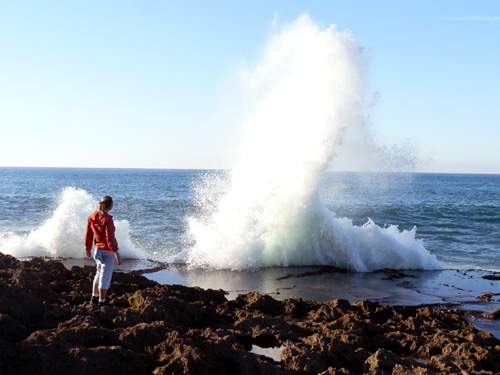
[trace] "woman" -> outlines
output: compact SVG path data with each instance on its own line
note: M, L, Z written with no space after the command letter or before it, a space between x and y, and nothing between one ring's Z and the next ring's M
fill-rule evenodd
M107 291L109 287L114 269L116 264L120 265L121 261L118 251L118 244L115 237L115 228L112 217L109 213L113 207L113 199L109 196L105 196L98 202L98 210L94 212L89 216L87 224L85 247L87 257L91 258L91 250L94 243L95 249L94 257L96 264L96 273L93 282L91 305L96 304L98 298L99 306L105 303Z

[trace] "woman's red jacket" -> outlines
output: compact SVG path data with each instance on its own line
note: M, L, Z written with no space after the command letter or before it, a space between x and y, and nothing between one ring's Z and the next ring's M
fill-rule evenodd
M90 256L90 254L93 244L95 244L96 248L114 252L118 251L118 244L115 237L115 227L113 221L113 217L107 213L100 211L95 211L88 217L86 234L85 245L87 256Z

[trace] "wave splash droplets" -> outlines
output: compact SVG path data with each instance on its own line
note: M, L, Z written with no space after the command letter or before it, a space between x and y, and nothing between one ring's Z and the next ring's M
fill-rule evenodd
M26 235L20 235L9 233L0 236L0 252L18 257L41 256L77 258L81 258L85 255L84 246L85 229L88 215L95 210L96 202L89 193L84 190L71 187L66 187L61 193L57 207L49 218L40 226ZM144 258L144 254L132 242L129 234L130 230L128 220L115 221L117 239L122 257L138 259Z
M193 267L240 269L271 266L308 265L331 265L359 271L368 271L383 268L435 269L440 267L437 259L426 250L421 240L415 239L415 230L400 231L394 226L382 228L370 221L362 226L354 226L351 220L337 217L323 205L319 197L318 187L321 176L333 157L345 128L362 124L365 104L365 83L362 58L359 47L350 32L340 32L333 26L321 30L308 16L301 16L293 23L271 38L265 50L261 63L244 74L244 81L253 109L244 123L246 134L240 157L226 180L228 190L220 195L221 179L204 179L197 187L197 195L201 214L188 218L188 230L194 244L187 253L187 263Z

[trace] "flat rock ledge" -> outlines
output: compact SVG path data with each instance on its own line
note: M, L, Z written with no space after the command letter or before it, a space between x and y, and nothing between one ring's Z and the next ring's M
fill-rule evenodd
M93 309L89 304L91 283L94 271L92 267L74 267L69 271L59 262L36 258L29 261L21 261L0 253L0 374L71 374L303 374L500 374L500 341L487 332L479 331L466 321L461 311L440 307L392 307L365 301L352 304L345 300L332 300L325 304L299 299L277 300L253 291L228 301L223 290L206 290L175 285L161 285L137 274L116 272L108 299L109 305ZM281 348L281 361L249 351L255 345L264 348Z

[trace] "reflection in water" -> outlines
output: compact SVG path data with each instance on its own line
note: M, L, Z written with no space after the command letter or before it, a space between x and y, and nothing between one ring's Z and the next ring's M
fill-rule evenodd
M281 362L281 353L283 352L284 348L283 346L277 347L264 348L257 345L252 345L251 351L250 352L258 355L262 355L270 358L277 362Z
M414 305L436 303L470 303L474 305L480 302L475 298L486 291L500 293L500 284L481 278L483 271L474 271L458 272L454 270L430 271L406 271L395 274L390 272L357 273L343 272L314 272L318 267L267 268L249 271L211 270L189 269L181 265L172 265L165 269L145 276L161 283L179 283L190 286L215 289L224 289L229 293L228 298L233 298L239 294L254 290L262 293L269 294L278 299L293 298L300 298L326 301L335 298L343 298L352 302L362 299L368 299L394 305ZM304 274L313 274L304 278Z
M310 299L323 302L336 298L342 298L354 302L358 300L370 300L392 305L453 304L464 310L489 312L500 307L500 299L494 298L489 302L480 301L477 297L487 292L500 293L500 282L481 278L489 272L477 270L462 271L454 270L428 271L385 271L366 273L337 272L316 267L294 267L282 268L278 267L241 271L189 269L183 265L166 265L144 260L142 261L126 261L118 268L122 270L135 270L165 266L166 268L159 271L143 274L148 278L163 284L177 284L201 287L207 289L222 289L228 292L227 299L234 299L239 294L255 291L270 295L277 299L296 298ZM483 328L497 335L500 331L500 321L477 320L477 325L482 324ZM68 269L74 266L90 266L95 264L91 260L67 259L62 261Z

